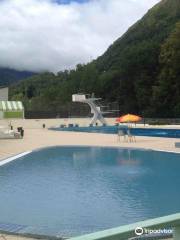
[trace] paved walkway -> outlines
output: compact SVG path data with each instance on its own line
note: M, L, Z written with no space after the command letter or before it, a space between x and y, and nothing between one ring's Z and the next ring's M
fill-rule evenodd
M175 148L175 142L180 142L180 139L165 138L149 137L136 137L136 142L131 143L123 142L123 138L121 142L117 142L117 136L112 134L87 133L69 132L52 131L45 129L25 129L25 135L23 139L18 139L0 140L0 159L2 159L23 152L49 146L73 145L81 145L104 146L112 146L140 148L153 149L158 150L173 151L180 152L180 148Z

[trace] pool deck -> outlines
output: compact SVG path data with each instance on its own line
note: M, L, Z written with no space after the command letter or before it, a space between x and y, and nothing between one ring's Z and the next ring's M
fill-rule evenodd
M34 240L35 238L24 237L12 235L2 234L0 234L0 240ZM45 239L40 239L43 240Z
M141 148L159 150L178 152L180 153L180 148L175 148L175 142L180 142L180 139L170 138L148 137L136 137L136 142L130 143L122 141L124 140L122 138L121 142L117 142L117 136L113 134L88 133L74 132L68 132L54 131L46 129L42 129L42 123L45 123L47 127L54 126L51 125L52 121L48 120L41 120L37 121L29 120L22 120L14 122L14 127L23 126L25 130L25 135L23 139L0 139L0 160L4 159L11 156L16 155L23 152L34 150L38 148L46 147L50 146L75 145L81 145L88 146L86 145L99 146L105 146L124 147ZM55 125L57 125L58 119L54 120Z
M123 142L123 138L121 142L117 142L117 136L112 134L89 133L71 132L67 132L53 131L46 129L49 127L56 126L68 121L84 125L85 123L87 124L88 119L76 119L76 121L68 120L63 120L56 119L52 120L21 120L13 121L12 124L15 128L21 125L25 130L25 135L23 139L8 139L6 140L0 139L0 160L1 160L20 153L33 150L40 148L51 146L73 145L94 146L101 146L122 147L141 148L166 151L171 151L180 153L180 148L175 148L175 142L180 142L180 139L167 138L149 137L136 137L136 142L131 143ZM5 235L0 234L0 240L25 240L29 240L33 238L28 238L16 236ZM0 126L4 125L8 125L8 122L0 121ZM47 128L43 130L42 125L44 122ZM111 120L111 125L115 120ZM174 126L176 128L180 128L179 126ZM172 128L173 126L169 126Z
M48 240L46 239L42 239L44 238L40 239L38 238L34 239L36 238L22 237L13 235L1 234L0 235L0 240L39 240L37 239L42 240ZM173 240L171 239L165 239L168 240Z

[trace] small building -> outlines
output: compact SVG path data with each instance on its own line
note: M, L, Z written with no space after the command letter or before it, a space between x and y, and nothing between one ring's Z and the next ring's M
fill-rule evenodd
M8 94L9 90L8 92L8 87L0 87L0 101L8 101Z
M22 102L18 101L0 101L0 119L15 119L22 118L20 119L24 118L24 108Z

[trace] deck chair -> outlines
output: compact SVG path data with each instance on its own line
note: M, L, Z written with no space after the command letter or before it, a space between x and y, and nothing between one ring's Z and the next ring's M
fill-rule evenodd
M136 138L135 137L132 133L130 128L127 129L127 133L128 141L131 142L136 142Z
M125 142L127 139L126 138L126 134L125 130L121 129L118 129L117 138L118 142L122 141L121 140L121 138L123 138Z

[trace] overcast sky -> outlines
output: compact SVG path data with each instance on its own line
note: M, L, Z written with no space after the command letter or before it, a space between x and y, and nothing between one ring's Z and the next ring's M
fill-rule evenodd
M10 67L19 70L44 71L46 70L56 72L60 70L72 68L79 63L86 63L100 55L134 23L146 13L145 12L160 0L72 0L74 1L66 0L0 0L0 67Z

